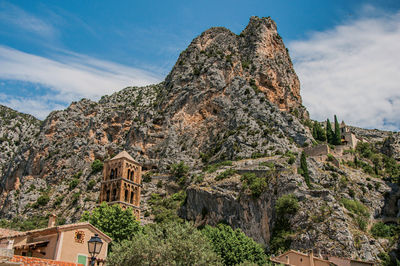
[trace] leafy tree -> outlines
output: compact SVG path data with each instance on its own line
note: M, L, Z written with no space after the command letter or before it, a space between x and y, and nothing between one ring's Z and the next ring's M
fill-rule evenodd
M100 206L96 208L91 212L85 212L82 216L81 221L87 221L91 224L98 228L113 239L113 243L117 243L123 240L132 238L135 234L141 230L140 224L135 218L130 208L123 210L119 205L115 205L109 206L106 202L102 202Z
M151 194L151 199L150 197L149 203L151 207L151 211L154 216L154 221L158 223L167 223L181 221L183 220L178 216L177 212L185 200L186 198L186 194L183 190L179 192L172 195L168 197L162 197L158 194L155 193Z
M103 167L103 163L98 159L97 159L95 160L94 160L91 166L92 170L92 172L93 174L98 172L102 171Z
M308 187L310 188L312 187L309 174L306 158L304 151L301 153L300 164L300 171L302 175L305 179L305 181Z
M299 207L297 198L293 194L289 194L281 197L276 201L275 209L277 216L276 222L272 232L270 243L270 249L271 253L276 254L286 250L290 248L291 242L291 236L292 232L290 223L289 218L296 213Z
M335 128L333 142L332 144L336 145L340 145L341 143L341 136L340 127L338 122L337 117L338 116L334 115L334 130Z
M225 265L234 265L242 263L246 261L255 263L259 265L264 265L266 262L266 256L261 245L257 243L252 239L248 237L239 229L233 230L229 225L220 224L215 227L207 226L201 232L211 241L213 249L222 259Z
M292 194L288 194L279 198L276 203L275 208L276 212L278 216L292 215L296 213L299 207L297 198Z
M326 134L327 142L330 144L334 144L334 132L333 132L331 124L329 119L327 119L326 126Z
M244 173L241 178L241 182L243 182L243 190L249 189L251 193L251 195L255 198L259 197L267 188L268 187L267 178L265 177L259 177L255 175L257 174L251 173Z
M107 264L113 266L138 265L222 265L221 258L213 251L211 243L208 240L202 233L189 223L178 224L176 223L166 223L162 224L154 224L146 226L143 231L136 234L134 238L127 240L115 245L111 253L108 257Z
M315 121L313 125L313 135L314 139L315 139L319 141L326 141L326 133L319 122Z
M182 160L180 163L174 164L171 165L171 174L177 178L179 184L183 185L186 181L189 168L187 165L186 166Z

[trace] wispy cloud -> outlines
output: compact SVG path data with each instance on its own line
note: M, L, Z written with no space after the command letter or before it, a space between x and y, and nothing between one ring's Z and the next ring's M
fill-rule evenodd
M30 33L36 34L42 37L53 37L57 34L57 30L50 24L39 18L31 14L26 12L22 9L16 6L11 4L4 1L0 3L0 21L8 25L9 26L13 26Z
M386 14L369 6L366 10L369 14L375 10L375 16L363 16L359 18L342 24L329 31L312 33L308 39L290 43L289 47L295 63L295 67L302 84L302 94L305 106L309 109L312 119L323 120L336 114L342 119L351 124L364 127L396 130L400 130L400 54L399 50L400 36L400 13Z
M27 53L4 46L0 46L0 79L15 80L39 84L50 89L47 97L37 97L34 99L12 96L14 95L3 96L1 102L11 107L17 106L21 103L26 106L30 105L31 109L30 113L40 113L39 118L44 118L43 113L51 110L55 107L60 107L54 101L62 102L66 104L71 101L83 98L98 99L101 95L109 94L128 86L140 86L157 83L161 80L161 77L142 70L106 61L75 53L67 52L58 55L51 59Z

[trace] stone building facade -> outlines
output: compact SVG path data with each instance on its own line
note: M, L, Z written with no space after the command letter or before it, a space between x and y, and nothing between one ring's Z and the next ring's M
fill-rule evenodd
M124 209L131 207L136 218L140 221L140 200L142 184L141 183L142 170L141 165L134 160L125 150L104 163L103 174L103 179L101 183L101 188L99 202L106 202L109 204L119 204Z

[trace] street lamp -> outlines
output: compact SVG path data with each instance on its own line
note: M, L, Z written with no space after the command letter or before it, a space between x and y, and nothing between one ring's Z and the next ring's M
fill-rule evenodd
M96 257L95 256L99 254L101 250L103 244L102 240L98 237L98 233L91 237L91 238L88 242L88 249L89 253L91 256L91 266L94 266L95 264Z

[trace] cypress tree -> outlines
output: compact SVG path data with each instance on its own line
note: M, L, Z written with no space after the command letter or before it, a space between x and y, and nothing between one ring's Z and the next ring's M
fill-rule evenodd
M334 140L333 143L335 145L340 145L341 143L341 135L340 128L336 115L334 116L335 124Z
M329 119L327 119L326 132L327 141L329 144L333 144L334 146L334 132L333 132L331 124Z
M325 141L326 139L326 135L324 130L320 124L319 122L315 121L313 125L313 136L315 140L321 141Z
M308 187L311 188L312 186L310 180L308 168L306 158L306 154L305 156L304 150L301 154L300 163L300 167L302 175L303 176Z

